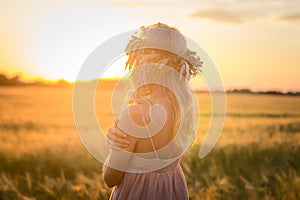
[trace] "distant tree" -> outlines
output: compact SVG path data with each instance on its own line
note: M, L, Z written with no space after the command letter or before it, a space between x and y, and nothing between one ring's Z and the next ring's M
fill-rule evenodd
M14 76L13 78L9 78L4 74L0 74L0 86L18 86L25 85L25 83L24 83L20 80L20 76L18 75Z

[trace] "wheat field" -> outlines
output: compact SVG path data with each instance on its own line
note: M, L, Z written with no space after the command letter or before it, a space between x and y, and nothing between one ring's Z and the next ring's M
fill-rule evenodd
M210 119L210 99L208 93L196 93L200 109L200 119L197 140L188 154L182 159L181 164L185 174L189 191L190 199L300 199L300 97L277 95L237 94L231 93L227 95L227 114L223 131L216 146L210 154L202 159L198 159L198 152L202 141L207 130ZM102 165L85 150L77 134L72 115L72 88L30 87L0 87L0 199L25 199L108 199L111 191L104 183L102 173ZM105 132L114 121L109 107L111 91L100 88L96 95L96 110L100 125Z

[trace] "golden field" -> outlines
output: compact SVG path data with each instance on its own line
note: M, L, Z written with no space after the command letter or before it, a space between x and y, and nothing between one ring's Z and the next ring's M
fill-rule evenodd
M210 101L208 93L197 93L198 102L200 107L200 120L197 140L190 151L181 162L187 181L191 199L300 199L300 97L277 95L237 94L231 93L227 95L227 115L222 134L217 144L211 153L203 159L198 159L198 152L210 120ZM73 120L72 111L72 88L36 87L0 87L0 199L108 199L111 190L105 186L102 174L102 165L85 150L77 134ZM96 95L96 110L100 125L106 131L113 121L110 109L110 91L100 88Z

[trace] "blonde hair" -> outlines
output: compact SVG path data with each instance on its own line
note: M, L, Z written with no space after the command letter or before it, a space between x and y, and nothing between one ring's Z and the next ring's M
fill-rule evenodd
M183 35L176 29L160 23L149 26L147 33L146 31L142 37L145 37L144 47L127 53L128 59L125 66L131 71L131 79L133 84L141 86L134 93L130 101L137 104L146 102L153 105L155 102L151 97L151 87L145 87L151 83L162 83L162 86L163 93L173 108L173 115L174 123L173 130L184 132L176 136L177 143L183 147L187 144L192 144L188 142L194 139L195 135L194 131L195 123L193 114L195 107L194 97L191 89L188 84L188 79L186 78L188 71L184 72L180 69L186 69L187 65L186 61L180 57L179 53L184 53L186 49L186 44ZM163 41L168 51L160 49L155 49L155 45L163 45L156 42ZM167 85L171 88L163 87L164 85ZM164 28L157 31L157 28ZM144 68L141 70L138 68Z

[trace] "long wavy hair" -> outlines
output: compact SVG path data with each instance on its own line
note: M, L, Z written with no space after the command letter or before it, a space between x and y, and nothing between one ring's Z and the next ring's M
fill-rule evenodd
M162 86L161 88L167 100L172 106L172 110L174 122L173 130L176 134L176 141L181 147L186 148L190 141L194 140L197 122L197 118L195 108L197 104L194 100L193 93L188 83L187 72L180 69L186 69L187 63L183 58L173 53L159 49L150 48L146 49L140 49L128 53L128 59L125 66L131 71L131 80L134 85L141 85L133 94L129 102L135 104L148 103L149 105L153 105L157 102L151 96L153 91L150 83L154 83L158 82L169 86L169 88ZM179 40L184 38L179 31L164 24L159 23L148 27L150 27L150 29L163 28L171 31L167 36L172 37L172 33L180 34L175 38ZM180 44L185 43L185 41L178 41ZM164 38L170 40L170 38Z

